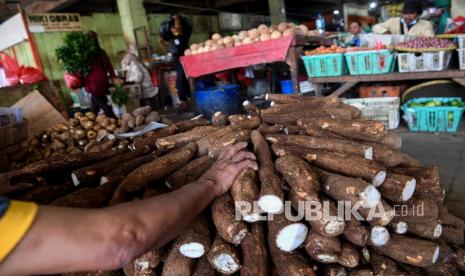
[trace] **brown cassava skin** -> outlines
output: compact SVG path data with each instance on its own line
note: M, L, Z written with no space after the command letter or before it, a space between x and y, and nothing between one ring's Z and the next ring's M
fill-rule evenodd
M421 167L421 162L416 159L405 153L398 153L397 155L400 161L398 166L401 167L411 168L414 167Z
M206 255L205 255L197 262L193 275L191 276L215 276L216 274L215 270L209 263Z
M100 208L106 206L117 188L124 177L120 175L112 180L104 184L98 186L94 188L86 188L80 189L72 193L66 195L52 202L50 205L67 207L82 208Z
M201 215L194 220L193 223L182 232L179 237L178 240L180 246L190 243L198 243L203 245L206 255L211 245L211 237L210 232L208 226L207 218Z
M262 111L262 115L266 114L277 113L285 114L286 113L291 113L296 111L319 108L336 108L342 106L342 101L337 97L327 96L329 97L300 97L290 100L282 98L282 95L274 94L268 94L267 96L269 100L279 104L271 107ZM277 98L281 96L281 99Z
M139 149L132 151L127 150L128 152L121 154L115 156L99 163L95 164L76 170L72 172L81 184L78 185L95 182L100 179L101 176L119 167L129 161L139 157L146 154L151 150L146 146Z
M284 125L279 124L275 124L271 125L266 123L261 123L257 130L263 135L270 134L276 134L281 133L284 129Z
M228 120L230 124L235 124L245 120L247 120L247 115L236 114L228 116Z
M234 202L248 202L252 206L258 199L260 191L258 185L258 178L257 174L254 170L250 169L245 169L239 174L231 187L230 192ZM254 210L249 211L241 213L242 216L250 215L255 214Z
M438 224L441 224L437 221L423 221L425 222L416 223L412 223L412 222L408 223L408 228L407 230L409 234L412 234L421 238L430 239L435 239L439 238L434 236L434 231Z
M99 162L125 152L125 150L120 149L118 150L108 150L103 152L93 153L85 153L77 155L55 156L50 157L28 165L21 169L12 171L6 173L0 174L0 185L13 185L12 180L19 177L28 176L39 175L50 172L71 170Z
M345 120L351 120L351 114L350 110L346 109L338 108L332 108L328 109L310 109L288 113L282 114L278 113L266 114L262 114L262 121L267 123L274 124L296 124L297 120L301 118L335 118Z
M465 229L465 221L449 212L445 206L438 206L438 214L439 222L444 225L452 226L458 228Z
M238 129L247 130L252 130L257 128L262 122L261 118L257 116L249 116L245 118L247 119L236 121L238 122L231 122L231 124L234 128Z
M463 245L464 243L464 234L463 229L450 226L444 226L443 229L442 236L441 234L441 239L450 244L457 245Z
M309 220L308 222L312 227L313 230L323 235L328 236L337 236L344 232L345 223L341 223L341 219L337 219L337 209L334 203L328 199L317 195L319 194L310 195L303 197L299 196L293 189L289 193L289 199L291 202L292 207L296 210L299 210L299 202L319 202L322 207L325 203L329 205L329 214L324 214L321 219L315 220ZM334 228L328 231L326 228L329 224L333 223L335 221L339 221L338 227L334 227ZM311 210L307 210L304 204L304 210L306 214L311 213Z
M254 116L260 116L261 112L261 109L259 108L254 104L249 101L245 101L243 104L244 109L249 115Z
M170 249L169 248L168 254L164 262L162 276L188 276L192 275L194 269L195 263L195 259L188 258L182 255L179 251L180 244L175 241Z
M422 223L426 221L438 221L438 207L436 203L432 200L428 199L419 199L414 197L407 202L402 204L408 207L400 207L396 208L396 217L399 217L404 221L408 223Z
M235 207L234 202L230 194L226 194L222 196L215 199L211 205L212 219L216 227L218 235L228 242L237 245L241 243L246 236L246 234L248 231L246 223L240 220L236 220L235 213Z
M395 215L395 213L393 207L386 202L385 200L381 199L380 203L378 205L382 204L381 205L384 211L384 212L381 217L373 217L372 220L368 221L371 227L372 226L386 226L394 219ZM359 208L359 213L366 219L368 219L370 209L363 208ZM379 209L377 205L374 210L376 211L381 211Z
M134 110L133 109L132 115L135 117L139 116L143 116L150 112L151 111L151 107L149 106L142 106L144 107L140 107Z
M340 241L338 237L330 237L324 236L314 231L310 231L305 242L305 249L309 256L318 261L324 263L336 263L337 260L342 251L342 247Z
M197 151L197 143L189 143L188 145L173 151L155 160L141 166L128 174L122 182L121 185L125 191L131 193L141 189L148 183L162 178L170 174L188 163L190 159L194 156Z
M180 129L174 124L167 126L167 127L155 130L147 134L142 138L134 141L134 147L137 149L143 147L148 146L152 149L156 149L156 141L161 138L167 137L175 134Z
M162 250L152 250L142 255L137 258L132 262L124 266L123 269L127 276L148 276L157 275L155 270L161 261Z
M276 144L276 143L288 146L295 146L308 149L327 150L342 153L348 153L356 155L365 158L366 151L371 149L370 147L354 142L350 141L331 138L327 138L315 137L300 135L292 135L272 134L264 136L270 143Z
M403 235L391 234L390 239L386 245L382 246L375 246L374 249L388 257L389 257L397 261L418 267L427 267L433 265L432 259L435 251L438 246L436 243L429 241L408 237Z
M329 264L323 266L322 273L321 275L326 276L347 276L349 275L346 268L342 266L335 264Z
M335 133L323 129L316 125L310 121L306 120L297 120L297 126L301 129L307 134L311 136L318 137L333 138L338 139L342 139L342 140L346 139L345 137Z
M302 159L296 156L290 155L286 155L278 158L275 162L275 166L276 170L282 174L285 180L289 185L300 197L313 196L317 196L320 189L320 185L318 181L318 177L316 173L310 168L309 164Z
M375 275L385 276L400 275L405 275L405 273L402 273L398 268L396 262L374 251L372 251L370 255L371 265L372 268Z
M198 155L200 156L207 155L209 150L215 142L216 143L220 138L224 137L228 137L232 135L236 130L231 126L226 126L228 127L223 127L202 138L197 141L198 149Z
M341 253L338 258L337 263L345 267L352 268L354 268L358 266L360 261L360 257L358 252L350 243L346 242L344 242L341 247Z
M345 238L345 239L354 244L362 247L366 245L368 240L369 235L369 231L367 227L354 218L350 219L352 220L346 221L345 222L345 226L343 234Z
M350 111L352 119L357 119L361 118L362 114L361 110L354 106L348 104L344 104L344 102L341 107Z
M387 146L381 144L370 142L360 142L360 143L373 148L373 160L377 162L386 167L390 168L398 166L401 162L404 157L403 158L403 153L397 151Z
M196 142L202 138L210 134L216 130L220 127L210 126L199 126L189 131L180 133L162 138L157 139L156 143L157 149L170 149L185 145L191 142Z
M400 149L402 145L402 139L400 136L389 131L379 140L375 142L392 148L393 149Z
M186 120L180 121L174 124L178 128L179 132L184 132L189 131L197 127L201 126L205 126L209 124L208 120L207 120L203 118L198 118L200 119L190 120Z
M237 250L231 245L225 242L221 237L217 235L215 238L213 243L207 255L207 257L211 267L212 267L217 271L224 274L232 274L239 270L241 266L240 263L239 254ZM238 269L236 270L226 271L216 266L214 262L215 258L222 254L225 254L231 256L238 265Z
M193 160L185 165L181 168L169 176L166 180L167 185L171 190L175 190L180 188L183 186L195 181L206 172L214 161L207 156L203 156Z
M373 271L372 271L369 269L360 269L358 270L351 270L349 274L349 276L372 276L374 275Z
M18 199L22 201L30 201L42 205L47 205L56 200L66 195L74 190L74 185L68 182L66 182L60 185L50 185L38 187L31 190L21 195Z
M432 266L425 268L426 275L431 276L457 276L461 275L455 266L451 263L439 263Z
M282 230L286 227L290 225L298 223L298 222L289 220L285 217L284 213L279 213L281 214L273 214L273 220L269 220L268 223L268 236L269 242L273 242L271 241L274 240L274 242L273 246L277 247L279 250L277 243L277 238L281 231Z
M414 180L414 178L410 176L403 175L391 173L388 173L384 182L381 186L377 187L383 196L385 198L393 202L397 203L406 202L402 198L402 194L405 187L407 183Z
M234 131L231 135L221 137L214 142L209 149L208 154L209 158L216 159L221 151L227 146L235 144L241 142L248 142L250 139L250 130L236 130L238 131Z
M436 202L442 204L444 200L445 196L444 190L440 182L439 176L439 172L437 166L425 166L427 167L411 168L395 168L391 169L392 172L400 174L412 176L416 179L416 189L413 197L419 198L423 198L432 199Z
M215 126L226 126L228 123L228 116L225 114L221 112L217 112L212 115L212 124Z
M97 153L105 151L110 149L116 144L117 140L115 139L108 139L106 138L92 144L89 143L86 147L85 150L86 153Z
M303 132L303 131L299 126L295 125L288 124L287 126L286 124L283 130L283 131L285 135L295 135L302 134Z
M279 199L283 200L284 197L282 189L283 183L281 179L277 175L272 158L271 151L265 139L259 131L256 130L251 133L251 138L255 154L256 154L258 163L260 168L259 171L259 176L261 183L260 197L268 195L273 195L278 197Z
M285 252L277 248L275 241L275 237L268 235L268 244L271 257L276 268L277 275L315 276L316 274L311 263L309 262L307 257L302 256L298 251L290 253Z
M240 272L241 276L265 276L269 275L269 270L268 255L266 241L264 234L263 224L259 222L251 224L251 229L249 233L246 238L241 245L243 265Z
M452 254L453 258L452 261L456 268L462 272L465 272L465 248L461 247L456 249L455 248L453 255Z
M357 140L368 141L373 142L380 141L382 137L386 135L387 132L383 123L378 121L368 121L364 120L354 121L349 121L338 119L320 118L316 118L310 119L299 119L304 124L311 124L321 128L351 139Z
M114 181L112 180L121 176L125 176L132 171L145 164L152 161L156 158L157 158L157 154L151 153L134 159L130 161L125 163L124 166L121 166L109 172L102 176L108 179L108 181Z

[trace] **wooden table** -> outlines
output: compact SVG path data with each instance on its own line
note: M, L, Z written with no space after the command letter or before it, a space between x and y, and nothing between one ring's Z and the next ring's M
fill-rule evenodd
M350 76L350 75L338 77L327 77L309 78L309 80L315 84L316 93L317 97L322 95L322 85L326 83L344 83L341 87L334 91L331 95L340 96L356 85L361 82L380 82L397 81L420 80L450 79L451 79L465 87L465 71L455 70L446 70L448 71L430 72L423 72L401 73L396 72L387 74L370 75Z

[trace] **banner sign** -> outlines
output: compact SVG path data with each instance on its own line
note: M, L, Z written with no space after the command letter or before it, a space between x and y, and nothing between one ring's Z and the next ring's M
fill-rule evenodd
M29 26L29 30L32 32L57 32L78 31L82 30L80 14L76 13L43 13L41 14L31 14L27 15Z

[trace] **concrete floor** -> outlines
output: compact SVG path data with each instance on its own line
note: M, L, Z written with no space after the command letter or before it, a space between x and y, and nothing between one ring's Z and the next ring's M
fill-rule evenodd
M458 132L453 134L443 133L423 133L409 132L406 127L401 127L394 131L403 137L403 142L402 151L409 154L417 159L424 165L437 165L439 169L441 182L446 192L446 205L451 212L465 219L465 127Z

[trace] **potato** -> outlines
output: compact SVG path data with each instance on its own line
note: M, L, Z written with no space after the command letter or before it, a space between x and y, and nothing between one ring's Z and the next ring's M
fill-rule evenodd
M286 23L281 23L277 26L277 30L280 32L284 32L288 27L288 24Z
M271 39L271 35L268 33L264 34L261 34L260 39L260 41L267 41Z
M225 45L230 44L234 42L233 38L230 36L226 36L223 40L223 42Z
M275 39L280 38L282 37L282 33L279 31L274 31L271 35L271 39Z
M207 46L212 46L214 43L214 41L210 39L206 41L205 44Z
M97 139L101 139L100 138L105 136L109 134L109 132L105 129L99 129L97 132Z
M91 140L96 138L97 137L97 133L95 131L91 130L87 131L86 135L88 140Z
M253 39L249 37L246 37L242 42L242 44L249 44L253 43Z
M117 124L118 122L118 120L114 118L109 118L110 124Z
M216 43L218 45L224 45L224 40L225 39L221 38L217 40Z
M93 128L91 129L93 130L97 132L97 131L101 129L101 126L98 124L94 124Z
M88 112L84 115L87 117L91 120L93 121L97 118L96 117L95 113L91 112Z
M243 39L247 37L248 37L248 32L243 30L244 31L240 31L238 34L238 37L241 39Z
M268 26L264 24L260 24L262 25L259 25L257 29L261 32L264 31L268 32Z
M241 40L241 37L240 39L239 35L236 34L232 36L232 37L235 42Z
M148 114L147 115L145 119L145 123L155 122L159 122L160 120L160 116L158 112L154 111L153 111Z
M78 119L84 116L82 112L77 112L74 114L74 118Z
M88 141L86 140L82 139L78 141L78 145L81 147L85 147L87 145Z
M74 127L79 125L80 123L78 119L72 118L70 119L69 120L69 124Z
M282 34L282 36L291 36L295 34L295 30L291 29L289 29L285 30Z
M145 117L141 115L137 116L135 121L136 123L136 127L137 127L143 124L145 120Z
M258 29L254 28L248 31L248 36L252 38L256 38L259 37L260 33Z
M214 33L211 38L212 38L212 40L216 41L220 39L221 37L222 36L218 33Z
M74 130L73 135L73 139L75 140L79 140L83 139L86 135L86 133L82 128L78 128Z
M117 129L117 128L116 124L110 124L110 125L106 127L106 130L112 133L113 132Z
M121 118L122 118L123 121L128 122L133 116L129 113L124 113Z
M137 116L141 115L141 116L145 115L151 111L151 107L149 106L144 106L136 109L132 112L133 116L137 117Z
M274 31L278 30L278 29L277 25L271 25L269 28L270 32L272 33Z
M195 43L194 43L190 45L190 50L192 51L196 51L199 47L199 45Z
M89 130L93 128L94 124L92 121L88 120L85 120L81 122L82 127L86 130Z

